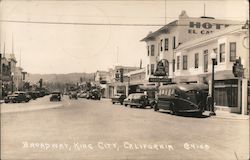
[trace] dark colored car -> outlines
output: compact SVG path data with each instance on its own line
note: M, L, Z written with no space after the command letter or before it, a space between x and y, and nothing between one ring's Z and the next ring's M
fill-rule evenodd
M71 99L78 99L77 92L70 92L69 97Z
M38 98L38 96L35 91L28 91L27 93L31 98L32 99L34 100Z
M91 99L100 100L101 98L101 94L99 90L95 89L92 90L87 93L87 99Z
M133 106L142 108L146 108L146 107L149 103L147 95L145 95L142 93L132 93L134 94L130 94L126 99L125 98L123 103L125 106L130 105L130 107L134 107Z
M4 99L5 103L9 103L10 102L14 103L29 102L31 98L26 92L17 91L17 92L12 93L14 94L9 95Z
M124 100L126 97L126 95L122 94L115 94L117 95L113 95L115 96L111 98L111 100L113 104L118 103L120 103L122 105Z
M200 115L201 115L204 110L205 104L206 106L206 101L208 89L208 85L204 84L174 84L172 85L160 86L159 89L159 94L157 98L156 103L154 106L154 110L157 111L160 109L169 110L171 114L190 113L194 113Z
M51 94L50 101L61 101L61 93L59 92L52 92Z

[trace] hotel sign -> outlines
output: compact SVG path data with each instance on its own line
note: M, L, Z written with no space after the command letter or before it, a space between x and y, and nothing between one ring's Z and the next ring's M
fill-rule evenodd
M205 22L189 22L189 28L191 29L188 29L188 33L191 34L208 34L213 32L213 30L218 29L224 28L230 25L226 24L220 24Z

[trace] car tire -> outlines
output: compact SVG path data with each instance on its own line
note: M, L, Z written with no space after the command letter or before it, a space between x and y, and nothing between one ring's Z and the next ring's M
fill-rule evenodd
M115 102L112 102L112 104L115 104Z
M120 102L121 105L123 105L123 102Z
M127 107L127 104L126 104L123 106Z
M159 107L158 109L157 104L154 104L153 109L154 107L154 111L159 111Z

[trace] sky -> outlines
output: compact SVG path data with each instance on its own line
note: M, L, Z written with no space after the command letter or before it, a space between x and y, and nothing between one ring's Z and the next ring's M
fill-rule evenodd
M108 70L116 65L131 66L139 66L141 58L144 67L147 54L146 47L146 43L140 41L151 31L155 31L165 24L177 19L183 9L191 17L199 17L204 15L204 3L206 7L205 12L206 16L214 17L217 19L240 20L244 21L248 19L248 1L244 0L210 0L206 1L196 0L192 1L188 0L108 0L101 1L95 0L9 0L2 0L0 3L0 50L3 54L4 46L6 53L11 53L13 48L16 58L18 61L17 66L21 66L29 73L42 73L40 74L61 73L84 72L90 73L99 70ZM22 23L27 21L38 22L54 22L52 23ZM136 26L132 24L141 24Z

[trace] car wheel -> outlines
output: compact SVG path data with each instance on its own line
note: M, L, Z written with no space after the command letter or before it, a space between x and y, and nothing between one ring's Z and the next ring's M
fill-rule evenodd
M125 104L125 107L127 107L127 104Z
M155 104L153 105L154 111L158 111L159 109L157 106L157 104Z
M123 105L123 102L120 102L121 105Z
M112 102L112 104L115 104L115 102Z

